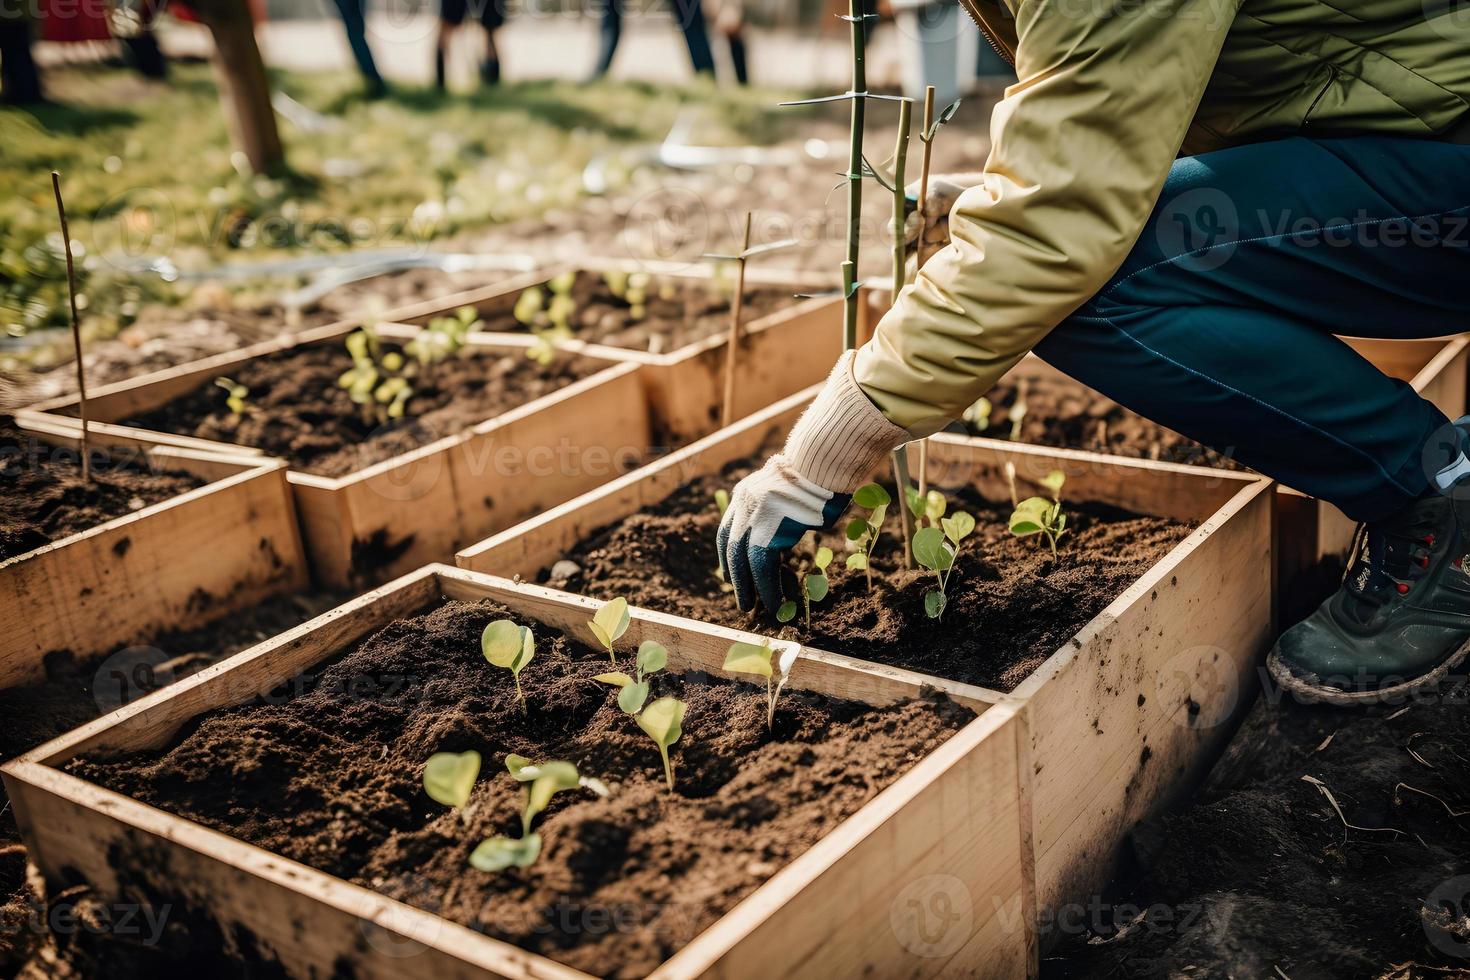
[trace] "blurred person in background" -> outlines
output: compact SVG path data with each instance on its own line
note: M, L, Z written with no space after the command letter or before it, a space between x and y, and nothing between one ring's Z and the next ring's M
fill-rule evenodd
M472 13L483 28L485 35L485 54L480 63L479 75L483 84L494 85L500 83L501 69L494 32L504 25L503 0L440 0L440 14L435 53L435 84L441 91L446 89L446 63L448 48L459 27Z
M0 3L0 101L9 104L22 105L38 103L44 100L42 86L32 52L32 25L24 4Z
M745 17L743 3L739 0L720 0L715 20L716 29L726 38L733 70L737 84L744 86L749 84L745 39L744 35Z
M672 12L683 34L695 73L714 75L715 68L704 17L701 0L669 0ZM604 5L601 19L599 56L592 76L594 80L607 76L621 38L625 0L600 0ZM741 56L743 62L744 51L742 43Z
M343 23L353 57L363 81L367 98L381 98L387 94L388 88L377 67L366 37L365 8L367 0L333 0Z

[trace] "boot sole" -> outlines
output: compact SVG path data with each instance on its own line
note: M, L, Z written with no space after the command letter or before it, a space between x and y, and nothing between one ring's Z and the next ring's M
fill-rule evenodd
M1470 654L1470 640L1466 640L1453 655L1424 675L1402 683L1370 691L1347 691L1322 685L1292 673L1274 647L1270 653L1267 664L1271 675L1275 681L1306 703L1321 703L1339 706L1361 706L1397 699L1436 685Z

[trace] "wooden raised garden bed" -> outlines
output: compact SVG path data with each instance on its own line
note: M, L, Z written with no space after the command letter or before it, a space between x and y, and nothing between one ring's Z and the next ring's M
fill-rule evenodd
M1042 909L1084 899L1105 883L1124 836L1138 820L1180 798L1210 765L1244 706L1239 701L1272 638L1271 528L1273 495L1268 480L1245 474L941 435L930 440L931 475L952 496L961 485L992 501L1008 500L1004 464L1013 462L1024 482L1058 469L1067 474L1066 499L1125 511L1187 524L1153 563L1100 599L1100 611L1034 654L1034 670L991 673L1013 681L1007 688L972 683L966 691L991 703L1020 705L1025 732L1018 764L1028 781L1024 792L1035 841L1035 882ZM609 599L584 577L608 555L619 531L643 526L667 500L672 521L688 529L683 540L669 539L673 552L697 548L712 534L714 503L705 504L710 484L698 484L695 501L680 498L681 487L714 473L727 488L740 473L729 465L771 451L800 414L811 390L458 554L458 563L468 569L541 582L563 558L582 563L568 585ZM997 625L984 617L963 621L963 597L955 599L949 632L927 631L920 609L871 642L849 644L861 657L878 656L901 677L916 679L909 651L935 673L926 651L962 648L978 661L988 655L986 635ZM1041 620L1066 619L1072 591L1087 597L1088 586L1063 577L1058 598L1033 580L1002 581L990 594L1013 594ZM1105 537L1074 578L1104 574L1114 556ZM642 566L631 569L621 588L646 605L639 582L660 577ZM888 608L913 608L918 587L910 581L884 601ZM719 593L707 582L671 604L682 611L694 610L695 592ZM969 573L980 589L997 574L975 565ZM683 568L712 567L711 555L696 551ZM832 594L862 587L837 579ZM664 551L635 536L645 555ZM747 627L776 630L775 623L763 618ZM948 666L970 674L971 664L949 660ZM998 552L1020 563L1023 551ZM705 602L696 608L701 617L715 605ZM803 641L822 648L825 638ZM840 662L861 663L849 653Z
M680 447L719 428L722 409L726 347L728 342L730 282L718 282L709 266L688 267L670 263L593 260L527 275L393 313L398 322L423 324L464 307L475 308L493 342L530 345L534 338L513 314L518 299L530 288L548 295L547 283L563 273L575 276L575 294L583 298L579 311L589 321L578 325L566 348L641 365L657 434L664 445ZM837 296L800 300L796 294L821 289L821 281L753 266L747 270L740 356L742 364L734 394L734 419L741 418L824 379L841 350L842 301ZM649 292L656 293L662 284L677 289L677 296L649 310L675 329L658 333L624 316L625 305L610 293L604 275L650 275ZM858 334L865 339L872 325L864 303ZM687 296L689 310L682 323L675 320Z
M751 635L636 609L619 647L624 659L646 639L670 651L657 693L673 690L692 706L672 755L683 792L669 796L652 742L638 743L623 757L598 752L632 726L606 687L570 681L587 703L543 727L534 722L549 700L567 707L559 677L607 669L586 625L599 604L585 598L432 565L30 752L4 767L4 777L30 856L52 890L86 881L101 900L162 904L259 970L279 967L291 976L583 978L591 974L669 977L1027 975L1035 965L1023 707L933 696L912 680L807 650L798 656L777 710L775 734L766 735L763 689L721 669L728 645ZM374 795L352 778L326 803L346 836L298 861L233 836L230 818L197 821L174 815L210 784L255 806L303 812L283 791L319 755L330 774L365 758L390 795ZM536 824L546 843L535 865L493 874L471 869L463 860L480 836L509 831L519 803L500 758L508 749L530 752L585 730L601 733L576 764L613 785L606 801L577 791L562 794ZM226 750L207 782L141 779L152 806L125 792L142 767L168 766L241 719L319 710L354 716L350 731L292 747L264 733L286 731L266 720L258 765ZM574 911L599 910L643 861L660 870L659 893L623 893L634 917L671 908L683 918L663 935L638 926L542 930L527 912L527 888L553 887ZM526 668L525 724L507 675L486 664L477 642L482 623L504 615L535 629L543 671ZM418 780L431 751L480 748L485 761L468 807L458 815L427 799ZM350 677L380 679L381 670L409 675L406 689L359 694L387 724L366 723L350 694L315 692ZM358 868L378 850L399 854L391 867ZM267 786L273 770L284 782L278 799ZM311 865L324 863L344 869L339 877ZM290 771L271 769L282 751ZM408 839L429 850L398 849Z
M0 689L44 680L47 655L65 651L79 659L101 654L166 630L189 629L232 610L246 609L277 593L306 586L307 570L283 463L257 456L207 454L183 448L149 445L104 424L90 432L95 480L140 496L115 508L120 514L0 561L0 589L7 597L12 612L0 637ZM17 432L44 453L47 447L76 451L80 445L78 424L67 420L22 424ZM179 486L151 495L119 480L122 472L156 475ZM38 466L47 472L60 464L51 461L0 460L6 466Z
M409 415L405 429L364 424L361 435L348 427L358 411L334 380L349 360L342 343L356 325L336 324L97 389L88 399L91 419L123 424L116 430L143 441L217 452L265 454L259 446L229 442L232 430L245 444L258 436L278 440L276 451L288 457L289 475L313 576L322 589L360 587L452 555L455 549L606 481L643 461L654 443L639 365L614 362L588 354L564 353L546 370L526 359L524 348L471 339L451 365L457 374L441 384L454 392L443 408L453 412L461 392L475 393L491 371L502 371L512 389L497 397L506 408L467 409L445 418ZM222 376L239 381L262 371L239 428L223 405L227 393L215 384ZM320 378L308 415L294 376L272 377L263 373L299 357ZM43 402L20 414L26 419L67 417L76 410L74 397ZM385 344L401 343L419 334L417 327L386 323L377 328ZM314 441L324 418L342 426L324 455ZM288 427L276 429L276 416L291 413ZM209 426L213 439L196 436L197 426ZM245 435L245 423L257 425L253 435Z

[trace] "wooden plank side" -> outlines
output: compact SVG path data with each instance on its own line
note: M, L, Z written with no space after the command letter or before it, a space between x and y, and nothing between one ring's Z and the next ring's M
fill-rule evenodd
M739 370L735 398L735 419L743 418L794 393L823 381L841 353L841 303L832 299L812 299L749 324L737 355L750 370ZM714 336L650 366L646 375L650 402L660 429L671 446L680 446L710 433L719 427L728 339Z
M1035 972L1030 934L1034 911L1025 905L1028 870L1017 793L1017 707L992 708L849 819L651 975L655 978L850 977L976 976L990 978L1025 977Z
M284 468L278 463L235 466L236 474L148 508L0 563L0 583L17 609L27 610L0 635L0 688L44 680L44 657L54 651L69 650L75 657L92 657L170 629L190 629L231 610L245 608L279 592L306 587L306 567ZM177 465L184 457L160 452L157 457Z
M1106 882L1120 842L1136 822L1186 793L1233 731L1258 665L1273 636L1271 558L1272 494L1266 481L1257 481L1119 599L1073 643L1055 655L1013 693L1026 700L1032 752L1038 903L1045 917L1070 903L1083 902Z
M538 574L564 555L590 532L659 502L687 481L718 471L731 461L751 456L783 437L815 392L815 388L795 394L735 424L643 468L535 516L464 549L456 557L457 564L466 569L534 581Z

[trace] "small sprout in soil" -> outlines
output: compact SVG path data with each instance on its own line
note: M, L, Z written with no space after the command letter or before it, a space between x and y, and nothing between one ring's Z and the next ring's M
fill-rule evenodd
M810 631L811 623L811 606L813 602L820 602L828 595L830 584L825 572L834 557L830 548L821 545L815 553L811 569L800 574L800 586L805 613L805 626ZM784 601L777 612L777 619L781 622L791 622L799 609L793 600Z
M727 511L730 501L730 493L726 490L722 488L714 491L714 500L722 520Z
M512 867L526 867L535 862L541 851L540 834L532 833L531 827L535 817L544 811L555 793L585 787L601 795L606 795L607 789L599 780L582 778L574 765L568 762L554 761L533 765L523 757L511 755L506 758L507 768L518 781L527 782L521 816L522 836L518 839L495 837L481 842L471 853L469 863L478 870L493 873Z
M1018 385L1016 399L1009 411L1009 419L1011 424L1010 441L1021 441L1022 427L1027 414L1028 382L1023 378Z
M491 664L511 671L514 679L517 696L525 710L525 699L519 680L519 674L534 657L534 637L530 628L518 625L510 619L492 621L482 633L482 653Z
M220 377L215 380L214 384L222 389L227 393L226 404L232 414L241 415L245 412L250 391L247 387L238 383L227 377Z
M629 628L630 620L626 598L618 597L601 606L588 625L601 646L609 653L610 661L616 666L615 644Z
M1052 493L1051 499L1040 497L1031 497L1017 504L1009 522L1009 530L1018 537L1041 535L1048 541L1054 560L1058 556L1057 543L1066 532L1067 517L1061 508L1060 493L1065 481L1065 475L1060 471L1052 471L1039 482Z
M437 803L460 810L463 819L468 820L470 815L465 809L481 769L481 755L473 750L463 753L441 752L433 754L426 762L423 773L423 784L426 794Z
M668 649L655 641L642 642L637 652L636 661L636 679L621 670L597 675L594 680L621 688L618 698L619 707L627 714L635 715L644 708L650 689L648 676L666 667L668 657Z
M421 378L429 378L434 366L459 352L463 347L469 334L482 324L474 307L468 306L458 309L454 315L434 318L416 337L405 345L405 352L418 363L418 373Z
M927 591L924 596L925 611L930 618L940 619L947 604L947 586L963 540L971 534L975 527L975 519L969 514L960 510L945 518L941 507L934 519L939 526L928 526L916 532L913 545L915 558L921 566L935 573L938 586Z
M947 508L947 502L943 494L936 490L929 490L921 495L916 488L911 486L906 489L906 498L910 511L916 519L916 526L939 527Z
M773 652L770 642L759 645L739 641L729 647L722 668L727 671L751 674L764 677L766 681L766 688L768 731L773 729L775 708L782 689L796 660L798 648L793 646L783 651L773 672L772 664ZM780 673L773 683L774 672Z
M347 390L352 401L362 407L364 421L371 425L375 418L380 425L404 415L407 403L414 391L400 372L404 369L404 358L399 352L383 352L375 328L366 320L360 329L347 336L345 344L354 366L339 377L337 385Z
M663 697L648 705L636 718L638 725L658 746L663 762L668 788L672 793L674 786L674 778L668 750L682 735L682 724L687 706L684 702L672 697Z
M854 494L853 503L869 511L868 518L854 517L846 527L846 536L856 550L846 558L846 568L859 569L865 570L869 592L872 587L871 561L875 547L881 532L887 509L891 502L891 497L881 485L871 483L858 488Z
M978 432L983 432L989 428L993 407L988 398L981 397L963 413L963 419L973 429Z
M566 272L548 281L546 286L552 297L547 301L545 292L538 286L530 286L520 294L513 309L515 318L533 332L535 343L526 351L529 358L543 365L549 365L554 358L557 348L572 336L571 319L577 304L570 294L575 280L575 272Z

